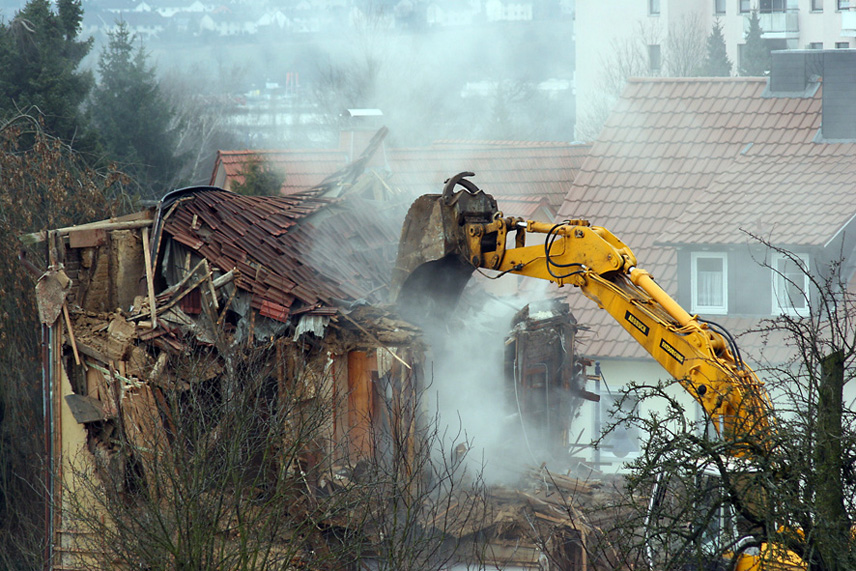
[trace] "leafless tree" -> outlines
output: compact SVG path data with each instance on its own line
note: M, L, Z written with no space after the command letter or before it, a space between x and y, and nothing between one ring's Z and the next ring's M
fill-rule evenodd
M279 569L302 564L314 569L350 569L359 562L381 569L440 569L460 553L454 531L479 515L481 487L479 474L465 474L463 459L443 452L436 424L423 417L418 379L396 370L379 380L384 401L376 410L367 434L351 434L337 444L330 441L332 419L340 405L331 391L332 380L306 365L295 348L286 364L271 361L271 351L264 348L233 353L226 360L204 349L172 360L159 378L150 380L134 397L133 411L89 427L89 449L83 453L66 494L72 522L89 537L88 549L99 556L92 568L113 569L116 564L157 569ZM278 381L275 371L287 368L290 373Z
M815 262L810 267L801 256L761 240L768 252L778 254L786 269L765 259L763 263L779 276L783 285L781 295L797 298L789 301L793 306L806 308L799 316L787 312L767 323L763 331L773 343L784 337L793 356L786 363L770 365L764 372L775 381L774 390L783 395L779 406L781 431L786 435L782 448L783 462L789 476L785 489L786 521L796 522L802 532L790 536L789 547L800 554L813 570L851 569L856 563L856 544L852 529L856 512L856 418L852 404L845 404L845 387L853 379L856 356L856 299L849 283L853 263L843 250L838 257L828 262Z
M0 194L0 365L0 517L0 567L8 569L30 569L39 567L43 561L45 494L42 469L46 460L40 381L39 346L42 339L33 289L44 265L40 248L23 249L19 237L25 233L69 225L116 212L125 198L119 173L91 169L71 147L45 133L37 109L29 109L0 123L0 181L4 190Z
M164 73L160 79L160 86L167 102L174 111L173 121L177 134L177 153L184 161L178 173L178 179L173 182L172 187L208 183L218 149L235 147L234 135L230 133L228 124L229 110L234 104L231 99L235 85L239 85L247 68L238 66L220 70L219 78L208 78L209 73L194 65L191 69L175 69ZM212 85L219 87L212 90Z
M620 96L628 79L632 77L693 77L703 72L706 56L706 34L701 25L697 15L689 15L681 18L664 32L656 21L639 22L636 30L632 36L614 40L601 63L602 71L596 87L596 95L583 114L577 118L576 137L581 140L595 140L616 101ZM653 60L659 56L659 62Z
M393 382L398 374L381 379L381 394L386 394L372 432L372 454L363 468L364 478L377 483L371 490L371 497L365 506L373 512L366 532L375 539L366 554L380 571L403 571L411 569L441 570L458 561L478 561L478 553L473 551L473 545L463 545L462 540L468 526L477 525L486 515L485 487L481 479L481 471L474 471L465 458L470 444L461 429L452 435L449 428L441 429L442 424L438 416L427 414L422 402L423 392L414 376L406 374L404 383Z
M674 77L692 77L702 75L707 56L706 45L707 33L703 28L697 14L685 15L670 25L665 42L665 55L664 66L668 75Z
M67 497L70 520L87 533L89 550L97 556L90 568L114 569L116 565L157 569L274 569L300 563L319 569L337 567L339 559L326 546L323 536L331 521L345 517L356 494L325 495L320 491L330 464L323 461L322 429L330 416L328 399L314 398L322 388L305 378L296 378L286 386L278 385L267 359L259 353L232 359L234 366L213 377L219 359L201 352L189 358L177 357L165 368L170 372L154 384L145 385L118 409L123 413L89 429L89 449L79 459Z
M853 375L853 360L856 355L856 301L847 286L850 266L841 259L822 266L808 267L799 255L763 242L767 252L776 252L791 263L786 273L762 260L789 285L788 293L801 298L798 305L806 307L804 315L784 315L764 323L755 333L764 336L774 356L755 355L754 362L768 363L757 372L766 383L776 412L770 427L746 426L739 433L721 436L712 431L708 420L690 421L696 416L676 381L647 386L632 384L625 388L625 397L642 404L653 398L666 405L665 412L644 412L638 407L622 415L621 421L637 426L649 437L639 458L631 463L624 495L609 508L623 516L607 531L612 543L611 556L619 555L621 564L662 569L715 568L734 555L755 554L776 562L797 555L814 571L854 568L853 523L855 515L856 417L844 401L844 387ZM783 349L791 356L784 362L780 357ZM803 277L812 285L805 291Z

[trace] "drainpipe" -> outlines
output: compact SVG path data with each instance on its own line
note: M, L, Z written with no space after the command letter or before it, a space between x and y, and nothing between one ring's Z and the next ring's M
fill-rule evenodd
M45 529L44 570L50 570L53 558L54 482L54 458L52 420L53 416L52 371L52 327L42 324L41 356L42 360L43 427L45 452L47 460L45 478L47 493L45 500Z
M602 428L601 409L602 403L601 398L601 366L599 361L595 361L595 393L598 397L598 400L594 403L595 407L593 433L595 439L600 438ZM600 470L601 460L600 448L598 446L594 451L594 463L598 470Z

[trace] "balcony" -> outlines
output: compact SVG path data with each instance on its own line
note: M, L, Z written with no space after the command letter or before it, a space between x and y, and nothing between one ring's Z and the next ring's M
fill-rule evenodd
M789 10L778 11L762 12L758 14L762 31L762 37L765 39L799 39L799 9L787 9ZM751 15L744 16L744 35L748 32Z

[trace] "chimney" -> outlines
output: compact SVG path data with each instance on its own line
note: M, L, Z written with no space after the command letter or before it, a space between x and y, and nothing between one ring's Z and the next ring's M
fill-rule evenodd
M772 52L772 66L768 89L764 92L764 97L813 97L822 80L822 117L821 130L815 140L819 142L844 141L856 141L856 114L853 109L853 103L856 99L856 49L835 49L833 50L785 50Z
M768 96L775 97L810 97L814 95L823 67L823 50L780 50L771 52L772 62L768 90Z
M824 50L823 67L822 120L821 133L823 140L856 140L856 113L853 106L856 99L856 50L849 49Z

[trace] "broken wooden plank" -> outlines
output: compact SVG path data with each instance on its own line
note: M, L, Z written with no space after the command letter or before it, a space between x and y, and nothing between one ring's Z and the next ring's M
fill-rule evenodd
M221 276L213 280L212 284L215 289L219 289L224 286L231 282L236 278L240 276L240 272L237 268L233 268Z
M188 287L175 296L167 303L158 307L156 311L157 315L161 315L171 308L192 291L198 287L210 277L210 273L204 275L195 281ZM141 314L129 317L128 321L133 322L138 322L148 316Z
M161 297L171 295L179 290L203 265L206 259L202 259L191 271L185 273L185 274L179 282L169 287L158 295Z
M81 362L74 333L71 322L68 310L67 303L63 303L62 309L67 329L70 342L73 352L75 358L75 362L78 366L81 365Z
M151 329L157 328L157 316L155 296L154 292L153 271L150 249L149 232L149 228L145 227L142 230L142 237L144 258L145 270L151 318Z
M70 231L68 235L70 248L80 248L97 247L105 244L107 239L107 231L103 228L95 228L93 229L82 229Z
M107 355L88 345L78 340L77 344L79 351L85 355L106 364L111 360Z
M204 259L204 267L209 277L209 279L206 280L208 285L208 290L210 294L211 300L211 305L213 306L213 310L218 311L219 309L219 304L217 298L217 293L212 280L210 279L212 272L207 260L208 259ZM212 324L217 322L212 318Z
M157 308L157 313L160 314L171 308L187 295L206 281L211 276L210 272L205 274L200 278L195 281L188 287L181 292L164 305Z
M139 219L127 221L113 221L109 220L96 222L69 227L62 228L51 231L60 236L65 236L77 231L99 229L106 231L134 229L151 226L154 223L152 219ZM43 231L19 236L19 240L25 245L31 245L43 242L47 239L47 233Z
M65 396L66 401L72 414L77 422L81 424L88 422L106 420L101 401L91 397L75 394L70 394Z

